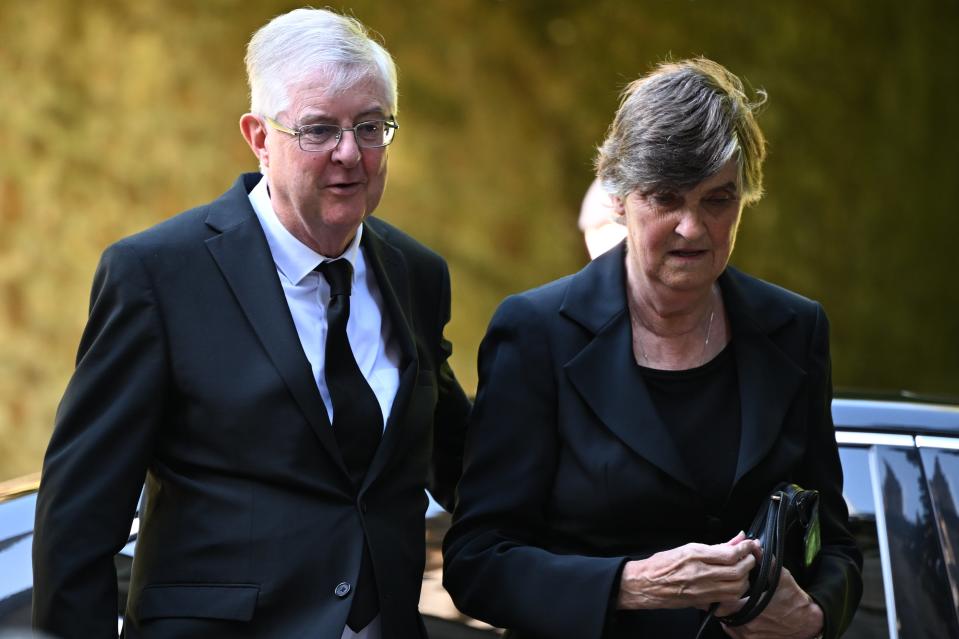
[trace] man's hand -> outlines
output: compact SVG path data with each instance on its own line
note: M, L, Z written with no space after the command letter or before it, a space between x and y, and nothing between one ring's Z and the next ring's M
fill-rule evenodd
M758 542L746 539L744 533L740 533L725 544L709 545L693 543L655 554L646 559L628 562L623 569L617 606L623 609L654 609L694 607L705 609L715 602L738 609L742 604L740 599L747 589L749 573L755 565L759 551Z
M811 639L818 636L822 633L824 621L822 610L798 585L789 571L784 567L781 572L778 588L763 613L749 623L736 627L722 626L726 634L735 639Z

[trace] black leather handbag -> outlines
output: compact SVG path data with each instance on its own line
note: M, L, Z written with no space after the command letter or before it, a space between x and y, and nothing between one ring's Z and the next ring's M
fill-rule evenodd
M821 544L818 503L820 494L814 490L806 490L795 484L781 482L772 492L760 507L746 534L748 538L758 540L762 550L761 562L750 572L750 585L745 597L747 601L738 612L719 619L727 625L738 626L749 622L763 612L778 586L782 566L786 564L799 584L804 583L805 579L815 567ZM714 604L709 610L696 636L699 639L719 605Z

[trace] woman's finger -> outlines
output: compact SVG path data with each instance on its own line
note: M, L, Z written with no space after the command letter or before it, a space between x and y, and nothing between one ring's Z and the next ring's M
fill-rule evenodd
M707 563L730 565L736 564L743 560L746 556L752 556L758 559L758 543L754 540L743 539L735 544L729 543L721 544L710 546L706 546L702 552L702 560Z
M740 531L731 539L726 543L733 545L737 544L747 539L746 533L744 531Z
M746 603L747 599L741 598L727 603L720 604L716 611L715 616L720 617L727 616L739 611Z

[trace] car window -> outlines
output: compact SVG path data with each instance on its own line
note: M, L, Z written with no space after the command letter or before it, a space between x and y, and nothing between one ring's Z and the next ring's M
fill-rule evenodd
M851 626L844 636L848 639L888 639L889 635L876 521L875 499L873 494L869 460L869 449L862 447L840 447L840 455L844 476L844 495L850 514L850 528L863 555L863 596Z
M845 478L844 495L849 506L851 527L864 556L864 592L862 602L853 623L845 637L896 637L900 639L918 639L959 636L959 627L947 565L956 563L947 560L954 545L955 526L949 532L941 530L931 496L930 479L938 486L949 485L949 493L935 501L938 508L955 508L952 489L959 476L959 461L946 452L930 450L922 453L915 446L840 447L840 452ZM951 480L945 478L948 472L952 472ZM948 540L944 545L941 536Z
M919 450L915 448L895 448L879 446L874 448L875 459L872 464L875 483L879 486L883 507L879 517L884 520L888 538L889 562L899 629L900 639L951 637L959 637L959 629L948 591L948 584L928 489L921 462Z
M959 451L930 446L920 448L923 468L929 489L936 528L949 582L949 591L954 609L959 611L959 563L957 555L959 551L959 488ZM933 439L919 437L917 443L922 444L922 439Z

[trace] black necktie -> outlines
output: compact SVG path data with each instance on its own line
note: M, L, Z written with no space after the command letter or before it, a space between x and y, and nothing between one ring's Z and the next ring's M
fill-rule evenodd
M381 439L382 433L382 413L375 395L359 368L348 340L346 329L350 311L352 266L346 258L322 263L317 268L330 285L330 301L327 314L328 329L326 342L325 379L332 401L334 434L355 487L359 489ZM347 622L350 628L357 632L368 625L378 612L378 596L368 549L365 541L359 577Z

